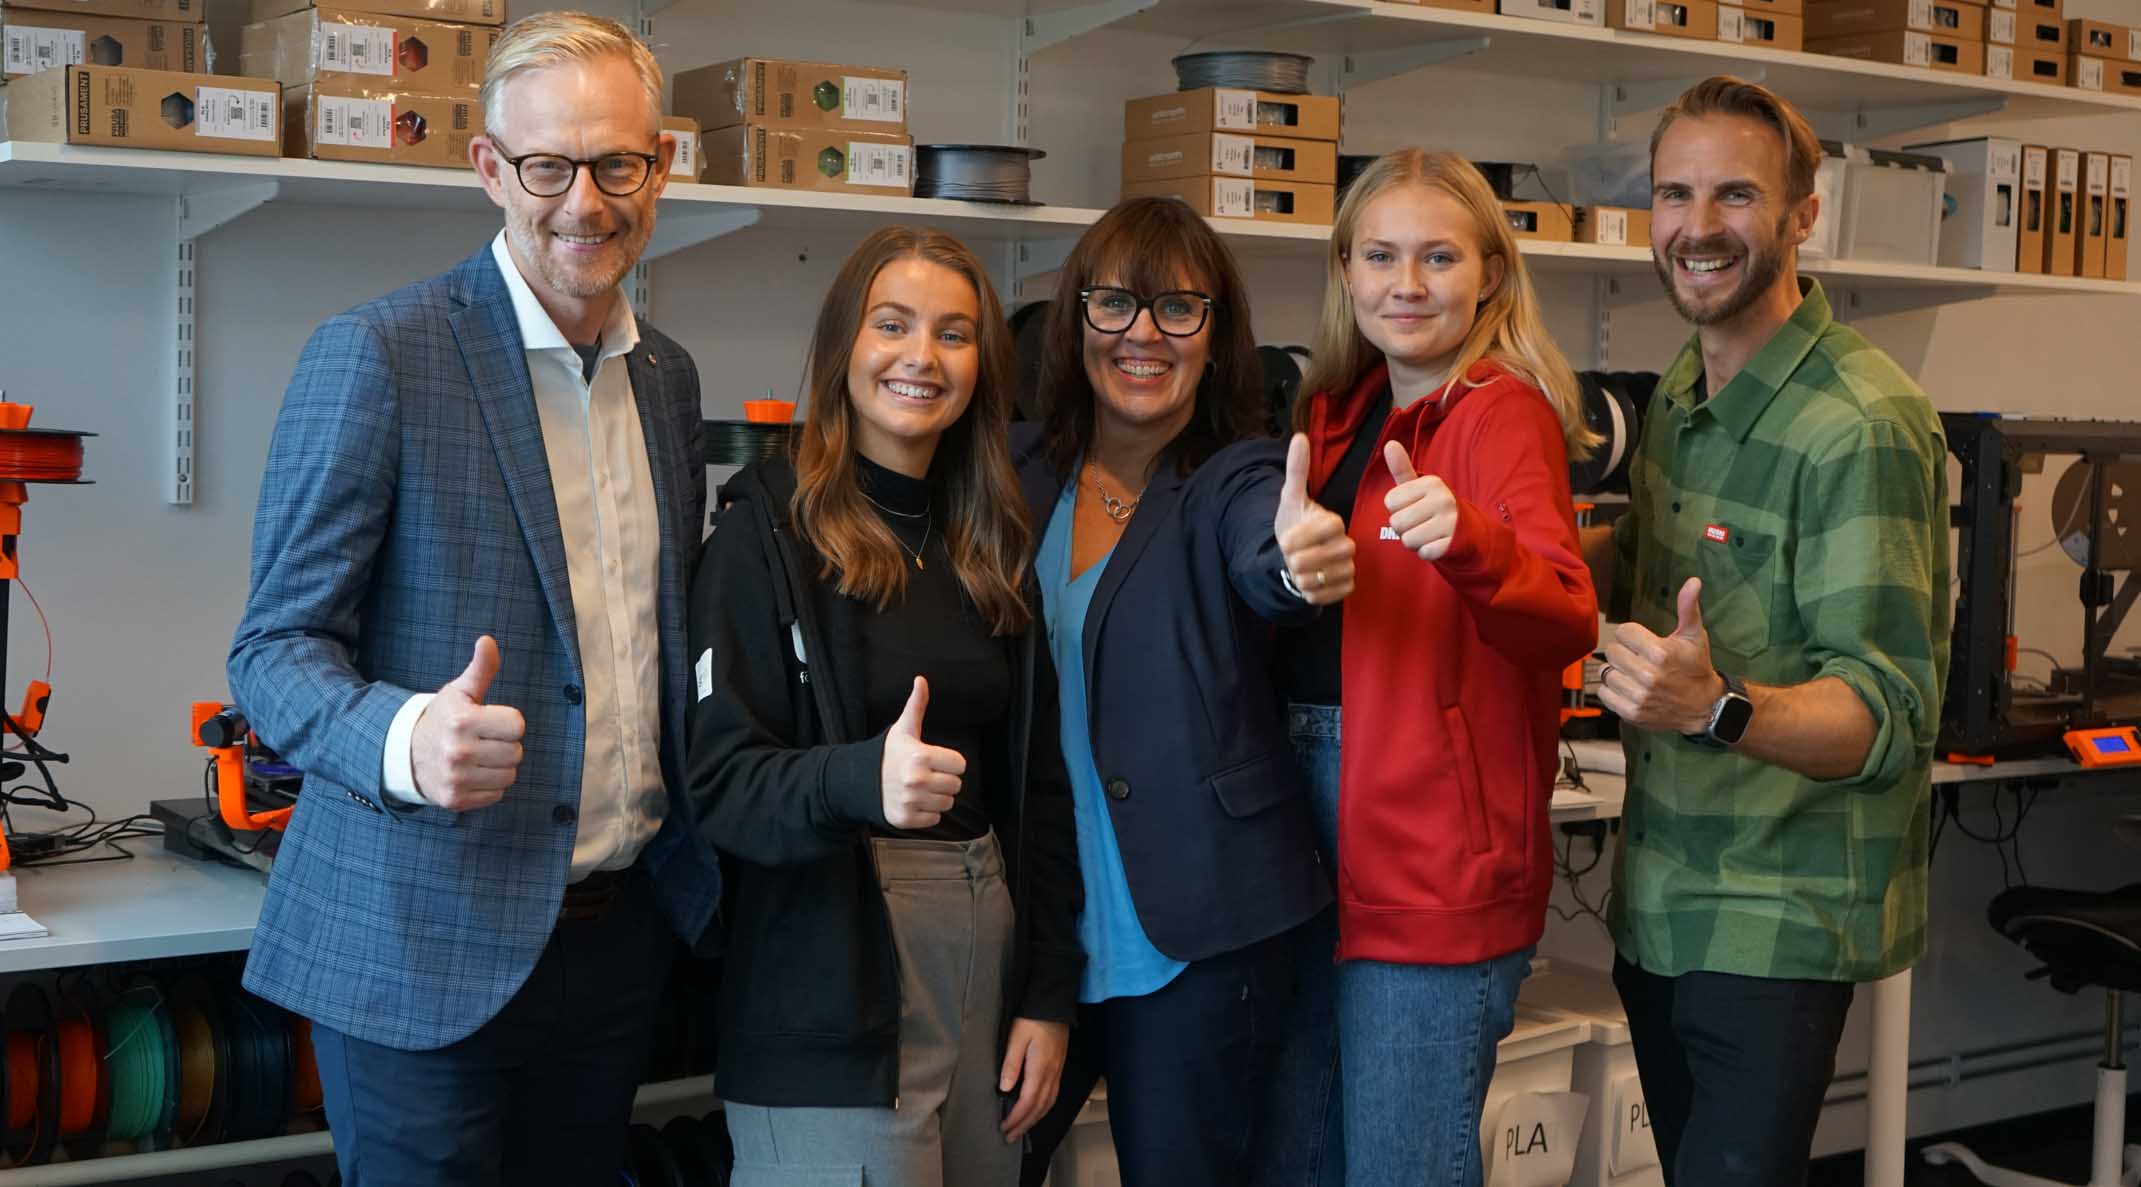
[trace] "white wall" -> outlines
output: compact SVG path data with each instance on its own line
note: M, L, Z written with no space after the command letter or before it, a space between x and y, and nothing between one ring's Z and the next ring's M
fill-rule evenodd
M22 564L58 639L48 743L77 757L58 772L65 792L109 816L142 809L149 799L197 794L200 754L185 742L187 702L224 695L223 657L243 599L252 503L278 398L307 332L328 314L453 264L496 229L495 217L271 204L200 241L199 483L192 508L169 508L160 499L162 403L169 376L171 209L163 199L0 190L0 389L39 406L38 424L97 430L87 464L96 486L36 489L25 514ZM2030 295L1914 309L1872 292L1858 306L1842 291L1839 310L1914 373L1943 408L2136 418L2130 378L2141 372L2140 302L2126 298ZM794 0L786 5L687 0L658 14L654 39L671 71L749 53L903 65L910 70L913 129L924 142L1003 141L1010 129L1010 20L874 0ZM694 353L713 416L735 416L743 399L795 392L808 321L854 235L751 230L656 264L652 319ZM1934 953L1919 976L1914 1052L1924 1058L1964 1044L2090 1025L2094 1003L2070 1003L2020 978L2024 960L1983 926L1982 903L2000 883L1990 853L1950 832L1936 862ZM1373 151L1419 142L1502 160L1557 162L1564 147L1593 139L1598 94L1587 86L1441 68L1360 88L1348 100L1348 151ZM1032 142L1050 153L1036 168L1035 195L1056 204L1105 206L1116 191L1121 101L1173 87L1167 58L1187 47L1180 38L1105 32L1042 52L1031 62ZM2122 805L2101 788L2047 798L2023 838L2035 877L2114 885L2129 861L2103 827ZM1322 279L1315 252L1261 248L1245 255L1260 341L1306 342ZM2073 566L2055 550L2026 561L2024 634L2071 659ZM1661 368L1687 334L1664 303L1650 300L1614 312L1612 365ZM1965 130L2141 152L2141 119L2095 116L2048 121L1982 120ZM1552 327L1579 366L1596 361L1591 283L1557 276L1543 286ZM44 641L24 599L15 600L6 701L42 663ZM1554 925L1546 950L1603 964L1606 949L1589 924ZM2141 23L2135 0L2074 0L2071 14ZM1850 1144L1857 1131L1842 1113L1823 1143ZM2086 1065L2062 1079L2068 1099L2087 1094ZM1964 808L1983 819L1989 792L1972 791ZM46 827L39 813L19 812L16 828ZM1925 1104L1920 1124L1956 1113ZM1845 1067L1864 1064L1847 1042Z

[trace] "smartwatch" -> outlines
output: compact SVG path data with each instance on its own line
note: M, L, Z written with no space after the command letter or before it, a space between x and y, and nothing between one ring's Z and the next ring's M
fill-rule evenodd
M1725 691L1712 705L1706 727L1702 733L1687 736L1690 741L1718 748L1729 748L1741 742L1752 719L1753 707L1743 682L1734 676L1718 672L1725 685Z

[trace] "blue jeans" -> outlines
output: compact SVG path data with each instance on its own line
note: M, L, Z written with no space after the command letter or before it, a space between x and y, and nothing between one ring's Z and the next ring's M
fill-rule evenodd
M1416 965L1357 960L1335 965L1336 908L1310 923L1296 990L1294 1025L1276 1071L1256 1182L1264 1187L1410 1187L1477 1187L1483 1180L1479 1127L1499 1041L1512 1031L1517 990L1529 972L1533 948L1467 965ZM1289 712L1291 733L1310 792L1326 866L1335 872L1341 729L1337 707L1293 705Z

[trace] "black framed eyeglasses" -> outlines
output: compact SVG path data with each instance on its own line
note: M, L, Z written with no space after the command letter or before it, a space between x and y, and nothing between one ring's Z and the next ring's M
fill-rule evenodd
M587 168L599 191L613 197L629 197L643 189L659 160L658 155L636 152L617 152L589 160L578 160L555 154L500 155L515 170L522 188L533 197L559 197L571 189L581 168Z
M1191 290L1170 290L1145 299L1129 289L1111 286L1089 286L1079 290L1086 323L1096 331L1111 334L1128 332L1142 311L1150 310L1154 326L1164 335L1175 337L1192 337L1203 328L1215 303L1209 295Z

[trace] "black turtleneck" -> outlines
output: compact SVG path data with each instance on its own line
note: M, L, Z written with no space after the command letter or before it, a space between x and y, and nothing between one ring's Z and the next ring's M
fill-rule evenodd
M982 740L999 737L1012 697L1013 669L1007 641L995 637L964 595L942 537L944 509L930 482L907 477L858 455L858 479L880 518L902 544L909 571L905 595L868 620L863 632L863 691L870 729L883 730L905 709L915 675L927 678L930 696L921 734L926 743L955 750L968 758L967 776L954 806L934 828L896 834L942 840L970 840L986 834L991 826L976 779L984 769ZM923 567L912 568L918 552Z

